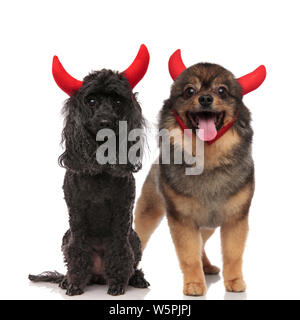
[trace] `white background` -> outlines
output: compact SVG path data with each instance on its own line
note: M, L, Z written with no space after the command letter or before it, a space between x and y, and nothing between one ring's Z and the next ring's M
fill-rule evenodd
M148 72L137 88L145 117L154 125L163 100L167 98L172 81L167 68L168 58L177 48L181 48L184 62L187 66L203 61L219 63L239 77L253 70L260 64L265 64L268 74L265 83L256 91L244 97L244 102L252 111L254 132L253 155L256 167L256 190L250 214L250 231L244 258L244 272L248 287L244 294L225 293L221 276L207 277L210 285L205 299L299 299L300 242L299 137L300 106L299 101L300 86L299 13L299 1L101 1L2 1L0 7L0 97L1 169L0 182L1 193L0 210L0 282L2 299L112 299L106 294L107 286L91 286L83 296L69 298L56 285L30 284L26 274L50 270L65 271L60 246L62 236L69 224L62 189L64 170L57 165L57 158L63 152L59 144L63 121L60 111L67 96L56 86L51 74L52 55L57 54L68 71L80 80L90 71L105 67L122 71L131 63L141 43L146 43L151 56ZM183 299L181 274L165 219L151 239L144 255L142 266L151 285L150 289L144 290L130 288L127 294L118 299ZM219 233L218 229L207 245L208 255L212 262L221 266ZM136 175L138 196L156 150L150 138L151 151L146 160L142 171Z

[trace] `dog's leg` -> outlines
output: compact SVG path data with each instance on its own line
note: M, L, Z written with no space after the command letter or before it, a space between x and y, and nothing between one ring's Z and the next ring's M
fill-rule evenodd
M165 208L162 197L159 192L155 183L155 172L157 169L154 164L143 186L141 195L138 200L135 212L135 229L138 234L141 241L142 251L144 250L149 239L152 234L164 216Z
M131 277L129 280L129 285L130 285L137 288L146 288L150 286L150 284L145 280L143 271L138 269L137 268L139 262L140 262L142 254L141 249L141 243L139 238L137 234L134 230L131 230L131 233L129 239L132 248L134 253L135 260L134 265L135 273Z
M142 256L141 246L141 242L137 234L134 230L131 230L129 237L129 241L133 251L135 260L134 264L134 268L136 269L138 265L141 260Z
M206 242L211 236L214 233L215 229L201 229L201 234L203 242L202 260L204 273L207 274L217 274L221 271L220 270L218 267L211 264L206 254L205 250L205 246Z
M67 290L66 293L68 295L78 295L83 293L84 288L90 280L91 276L92 263L91 258L92 254L90 246L89 246L83 242L84 237L82 233L84 228L77 227L77 223L83 225L79 215L77 215L78 218L75 224L74 219L70 219L72 227L66 233L63 238L62 249L67 267L68 270L66 275L60 284L60 287ZM72 228L77 231L72 232Z
M131 224L133 203L133 197L129 200L125 193L119 197L118 200L111 203L112 220L111 221L111 231L112 237L106 239L104 244L105 252L103 257L105 277L108 283L108 294L113 295L119 295L124 294L127 288L129 281L135 270L135 256L130 240L130 236L132 228ZM140 259L139 255L136 259Z
M172 237L176 250L179 260L181 269L183 273L184 279L184 287L183 292L185 295L196 296L200 296L205 294L206 290L206 286L201 257L202 247L202 240L201 235L197 227L193 223L192 221L179 221L171 215L167 213L168 221Z
M242 270L242 257L246 241L248 230L248 216L244 216L243 218L221 226L221 237L223 260L223 274L225 287L227 291L238 292L242 292L246 290L246 285L243 279Z
M91 248L80 240L73 240L65 249L65 260L67 264L67 273L66 278L60 287L67 289L66 294L71 296L74 295L78 295L83 293L86 286L89 282L92 275L91 271L92 267L91 257L92 255Z
M134 254L128 239L123 239L120 237L116 237L105 243L106 252L103 258L105 274L105 277L107 280L109 288L107 293L111 295L120 295L125 293L130 278L134 273Z

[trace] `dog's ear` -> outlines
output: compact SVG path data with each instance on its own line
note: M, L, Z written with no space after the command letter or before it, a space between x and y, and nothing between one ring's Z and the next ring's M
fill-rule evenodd
M141 129L138 131L142 134L139 137L139 142L137 141L128 141L128 150L129 152L130 148L138 142L141 147L139 152L138 157L135 161L132 161L132 159L130 159L129 164L129 169L133 172L138 172L142 167L142 162L143 154L146 143L146 138L144 130L145 130L145 121L142 115L142 112L141 107L137 99L137 94L133 94L131 100L131 107L127 109L130 110L130 115L129 113L127 117L128 121L128 135L131 130L137 129Z
M80 112L80 108L79 103L76 98L72 97L66 101L63 111L65 118L65 123L64 128L62 134L62 142L65 146L65 151L59 158L59 164L63 167L69 169L73 171L82 171L84 168L88 171L92 169L93 164L95 164L96 158L95 154L97 146L95 141L91 139L88 132L84 127L82 120L82 116Z
M144 117L143 119L141 107L138 101L137 100L137 94L133 94L131 98L131 108L128 108L128 109L130 113L127 118L128 120L128 126L129 130L137 129L138 128L143 129L145 124L144 121Z

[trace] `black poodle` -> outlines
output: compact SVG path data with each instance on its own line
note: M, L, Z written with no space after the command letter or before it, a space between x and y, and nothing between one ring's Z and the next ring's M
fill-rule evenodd
M62 135L65 146L65 151L60 157L59 162L66 170L63 188L68 209L70 229L66 232L63 238L62 249L67 267L67 272L65 276L57 272L45 272L39 275L29 275L29 279L36 282L41 281L59 283L60 287L66 290L66 294L71 295L82 294L86 285L95 283L102 284L108 283L108 294L115 295L124 294L128 284L138 288L145 288L150 285L144 278L143 272L136 267L141 259L141 248L140 241L136 233L132 228L132 213L135 196L135 181L132 174L141 168L140 162L123 164L100 164L96 159L96 150L102 142L96 141L97 132L101 129L106 128L112 129L118 136L119 121L127 121L127 130L143 128L144 122L139 104L132 92L133 87L144 75L147 69L149 61L149 54L146 47L142 45L136 58L130 67L122 73L115 72L105 69L91 73L81 82L72 77L64 70L56 56L53 61L53 75L59 87L71 96L64 105L65 125ZM128 142L128 150L133 142Z

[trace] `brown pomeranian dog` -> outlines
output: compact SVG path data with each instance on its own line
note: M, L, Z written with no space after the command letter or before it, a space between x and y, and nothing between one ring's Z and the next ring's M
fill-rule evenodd
M144 249L152 233L166 213L170 230L184 278L183 291L185 295L197 296L204 295L206 291L205 274L218 274L219 268L211 264L204 250L205 243L218 226L221 230L221 237L223 261L223 274L226 291L237 292L245 291L246 287L242 272L242 258L248 231L248 214L254 190L254 166L251 153L251 147L253 131L250 125L251 117L249 111L242 101L243 96L261 85L266 75L265 67L261 66L251 73L236 80L231 72L216 64L200 63L187 68L183 64L179 49L169 59L169 71L174 81L169 99L165 101L159 117L159 130L166 129L178 132L170 141L171 148L175 149L178 142L184 135L184 129L189 129L194 140L199 138L203 144L203 171L197 175L186 175L186 162L179 164L171 158L170 164L153 164L144 184L135 213L135 226ZM160 143L160 154L164 145Z

